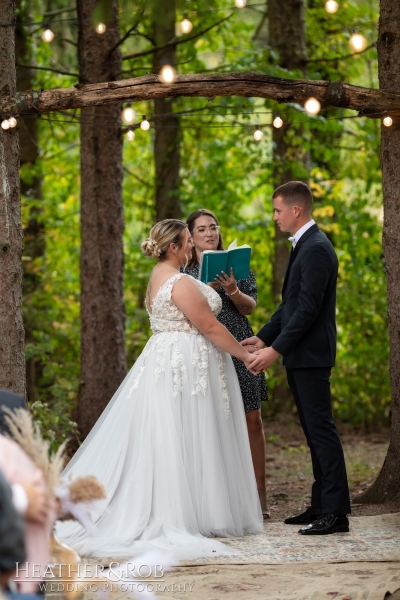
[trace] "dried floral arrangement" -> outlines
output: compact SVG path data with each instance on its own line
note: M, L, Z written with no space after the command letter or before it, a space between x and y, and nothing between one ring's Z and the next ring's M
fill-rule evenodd
M61 475L65 462L65 448L67 441L62 444L55 453L50 453L50 443L43 439L39 424L33 421L32 415L28 410L21 408L13 410L3 407L6 421L12 437L20 446L42 472L44 476L49 492L58 502L58 513L57 518L61 520L77 520L89 530L93 532L93 525L91 517L91 510L95 508L97 502L106 498L106 493L104 487L94 476L90 475L70 481L62 480Z

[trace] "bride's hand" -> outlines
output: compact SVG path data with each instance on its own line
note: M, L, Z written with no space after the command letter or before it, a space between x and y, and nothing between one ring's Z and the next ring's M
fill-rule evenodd
M248 368L250 364L254 361L254 355L248 352L246 352L246 355L242 360L246 367L247 368Z

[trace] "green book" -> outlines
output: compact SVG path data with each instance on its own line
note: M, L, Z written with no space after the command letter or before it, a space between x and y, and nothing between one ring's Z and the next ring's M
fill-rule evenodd
M232 267L237 280L249 278L251 247L246 244L241 246L236 246L236 239L226 251L205 251L201 253L199 272L199 280L204 283L215 282L215 277L223 271L229 275Z

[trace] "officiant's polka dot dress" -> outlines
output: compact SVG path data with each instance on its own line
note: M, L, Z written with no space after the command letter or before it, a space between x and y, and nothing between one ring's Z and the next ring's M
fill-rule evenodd
M268 392L264 373L254 376L247 369L242 361L232 357L237 374L243 400L245 412L249 412L261 408L261 402L268 399ZM239 342L254 335L253 331L247 317L239 313L233 302L229 297L221 286L216 289L222 300L222 309L217 318L232 334ZM250 270L249 278L237 281L237 285L241 292L257 300L257 287L254 273ZM198 265L190 269L182 270L196 279L199 277L199 267Z

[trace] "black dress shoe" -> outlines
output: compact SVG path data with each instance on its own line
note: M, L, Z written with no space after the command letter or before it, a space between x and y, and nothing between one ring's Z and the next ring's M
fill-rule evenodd
M299 533L303 535L325 535L340 532L349 532L349 521L347 516L338 516L331 514L323 514L322 516L312 523L300 529Z
M309 524L318 519L322 514L322 510L314 507L308 507L305 512L304 512L299 515L287 518L284 521L285 524L294 524L296 525Z

